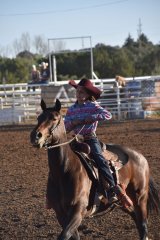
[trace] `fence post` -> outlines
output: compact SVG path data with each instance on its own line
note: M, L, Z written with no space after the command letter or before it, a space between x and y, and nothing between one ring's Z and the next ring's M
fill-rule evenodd
M119 85L117 81L116 82L117 96L117 106L118 110L117 108L118 112L118 122L121 118L121 105L120 92Z

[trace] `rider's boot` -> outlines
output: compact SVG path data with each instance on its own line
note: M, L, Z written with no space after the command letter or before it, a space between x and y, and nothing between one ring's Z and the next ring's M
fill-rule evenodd
M119 185L114 185L116 186L112 187L112 190L116 195L118 199L121 203L123 207L128 208L133 207L133 203L129 197L129 195L128 197L124 189Z
M108 199L108 203L111 204L112 204L118 201L118 199L114 191L113 192L113 188L110 188L107 192L106 194Z

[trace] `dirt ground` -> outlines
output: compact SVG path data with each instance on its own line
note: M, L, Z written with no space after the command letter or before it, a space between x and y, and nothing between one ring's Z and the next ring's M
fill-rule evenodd
M58 224L53 211L45 209L45 198L46 184L48 172L47 159L46 151L43 149L39 150L35 149L30 145L29 138L30 131L33 127L29 126L25 127L23 126L19 127L0 127L0 203L0 239L5 240L28 240L57 239L56 237L60 232L60 227ZM109 123L98 128L98 137L105 142L116 143L129 146L143 153L148 160L153 178L160 188L160 120L152 120L146 121L139 120L117 123ZM89 240L93 239L102 240L113 240L117 239L128 240L134 240L138 239L137 231L134 223L129 216L119 209L115 209L111 214L95 218L83 220L80 230L80 235L82 240ZM149 219L149 237L153 240L160 240L160 216L151 215Z

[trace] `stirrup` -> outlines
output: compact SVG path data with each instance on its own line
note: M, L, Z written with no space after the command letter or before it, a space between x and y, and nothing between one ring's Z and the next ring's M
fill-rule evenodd
M112 191L112 189L106 192L106 197L108 200L108 202L110 205L114 203L118 202L118 199L114 191Z
M111 204L118 202L118 199L116 195L114 194L112 194L112 195L108 197L108 203Z

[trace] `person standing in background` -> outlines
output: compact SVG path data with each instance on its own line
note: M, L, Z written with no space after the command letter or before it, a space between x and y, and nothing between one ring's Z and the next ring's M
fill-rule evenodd
M40 65L41 68L40 73L40 82L41 84L45 83L49 83L50 73L48 66L48 63L42 62Z
M31 78L31 80L28 85L36 84L39 83L40 77L40 73L38 69L37 70L36 65L32 65ZM35 90L35 86L32 87L33 89L34 92ZM28 87L28 90L29 92L31 87Z

